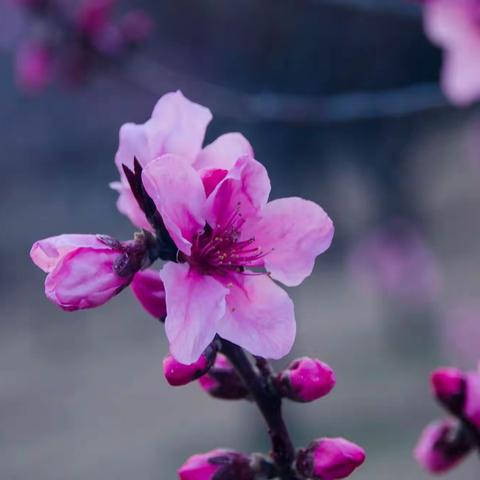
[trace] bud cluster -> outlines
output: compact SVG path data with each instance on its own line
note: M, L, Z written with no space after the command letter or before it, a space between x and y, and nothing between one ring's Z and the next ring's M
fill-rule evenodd
M441 473L449 470L459 463L475 446L480 448L480 372L464 372L455 368L439 368L431 374L431 385L434 397L452 416L444 420L434 422L427 426L420 438L415 449L415 457L424 469L432 473Z
M104 64L121 59L132 49L145 41L150 35L153 25L152 19L144 12L136 9L127 12L118 18L114 16L117 0L82 0L75 6L55 0L16 0L17 6L32 14L31 19L36 28L30 29L37 34L29 38L18 48L15 61L17 85L25 91L33 93L41 91L57 77L72 85L84 81L90 71Z

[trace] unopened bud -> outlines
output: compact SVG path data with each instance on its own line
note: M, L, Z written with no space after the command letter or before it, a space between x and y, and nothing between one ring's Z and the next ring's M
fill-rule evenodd
M464 407L465 401L465 392L466 386L465 375L461 370L454 368L439 368L432 373L431 378L431 383L434 394L438 401L454 413L461 413Z
M314 441L304 450L300 450L297 457L297 468L300 473L306 477L321 480L333 480L346 478L358 467L363 464L365 457L365 451L357 445L349 441L342 438L323 438Z
M328 394L334 387L336 383L335 375L331 367L317 359L304 357L293 361L283 372L282 370L277 377L277 386L282 396L298 402L309 402L320 398Z
M232 365L230 363L224 355L218 354L213 367L204 375L199 379L199 383L202 389L212 396L216 398L231 400L243 399L247 397L249 393L243 382Z
M475 426L480 430L480 373L476 372L468 372L465 376L465 381L466 385L465 392L465 400L464 413L466 418Z
M179 480L253 480L255 477L255 473L251 465L250 458L245 454L223 449L217 449L210 452L202 454L198 454L190 457L178 471Z
M462 460L469 451L471 447L468 440L460 431L454 421L449 419L436 422L429 425L423 432L418 442L414 452L415 458L424 469L430 473L441 473L449 470Z

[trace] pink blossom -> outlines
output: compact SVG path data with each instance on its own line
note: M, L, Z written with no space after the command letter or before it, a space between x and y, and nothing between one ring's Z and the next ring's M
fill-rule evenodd
M158 319L163 319L166 315L165 293L164 286L158 271L152 269L148 269L137 273L132 281L131 286L133 292L140 303L149 314Z
M217 334L241 346L253 354L269 358L280 358L289 352L295 337L295 324L293 304L288 295L272 279L278 280L289 286L296 286L312 272L315 258L329 247L333 236L333 224L325 212L316 204L299 198L286 198L267 203L270 190L270 182L265 168L250 156L244 156L238 159L229 170L216 178L217 183L208 196L202 180L202 173L192 167L190 159L178 155L166 154L148 163L143 171L142 178L145 189L154 202L172 239L178 248L177 263L167 262L160 274L166 293L167 315L165 325L172 355L183 364L194 363ZM269 272L269 276L252 270L263 269Z
M425 470L431 473L441 473L447 471L456 465L463 459L470 449L469 445L462 442L454 434L456 426L454 420L448 419L441 421L435 422L426 427L421 436L415 448L414 454L416 459Z
M204 352L197 361L189 365L185 365L178 362L171 354L167 355L163 361L163 367L164 375L169 384L173 386L182 386L187 384L200 377L207 372L211 365L213 360L211 355L206 355Z
M478 58L478 52L480 48L480 3L476 0L429 0L424 2L424 9L425 31L432 42L444 49L444 62L442 76L442 85L445 93L453 103L460 105L467 105L480 98L480 62Z
M368 235L354 248L350 260L350 267L354 281L363 288L379 292L403 302L407 302L413 306L427 304L433 300L440 290L441 280L438 266L435 257L419 234L406 221L396 220L379 228Z
M334 387L336 383L335 375L330 366L319 360L305 357L292 361L287 369L281 372L278 376L278 382L283 395L294 400L302 402L309 402L323 397L329 393Z
M194 455L188 459L185 463L178 471L180 480L208 480L220 479L254 480L254 474L248 457L240 453L224 449L217 449L207 453Z
M309 478L323 480L333 480L346 478L357 468L363 464L365 460L365 453L363 449L357 445L343 438L323 438L314 441L304 450L300 451L297 460L297 467L300 473Z
M439 368L432 373L431 378L432 387L434 394L441 402L454 409L458 403L463 403L463 399L465 392L465 375L461 370L454 368Z
M181 91L164 94L157 103L149 120L143 124L127 123L120 128L119 146L115 159L121 178L121 182L114 182L110 185L120 194L117 204L118 209L130 219L132 223L141 228L151 228L143 213L134 198L125 177L122 165L132 168L135 157L144 168L153 160L167 153L171 153L180 155L198 170L204 170L205 175L211 175L210 168L229 170L238 158L246 154L252 155L253 151L248 141L240 133L229 133L221 136L211 144L202 149L206 129L212 118L210 110L185 98Z
M30 41L21 46L16 54L15 65L15 74L18 87L28 93L37 93L45 89L51 81L53 76L54 61L50 49L45 45L38 42Z
M131 282L132 275L121 276L114 269L115 262L124 253L118 242L118 246L102 239L103 237L96 235L70 235L66 234L41 240L33 245L30 254L32 259L37 266L48 273L45 282L45 295L54 303L63 309L69 311L96 307L105 303Z
M480 372L467 372L466 375L465 407L465 416L480 430Z

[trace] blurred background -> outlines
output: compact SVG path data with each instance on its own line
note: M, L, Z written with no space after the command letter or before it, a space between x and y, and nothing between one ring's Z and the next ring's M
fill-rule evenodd
M317 201L337 224L333 247L317 260L315 272L301 287L289 290L296 304L298 335L291 358L301 355L317 356L335 368L339 384L329 397L310 405L286 404L287 420L297 445L304 445L317 436L345 436L366 448L368 460L352 479L426 479L411 453L424 424L443 414L430 397L428 375L435 366L452 364L473 369L480 355L480 311L478 271L480 264L480 117L477 110L449 107L437 87L442 55L424 36L420 8L399 1L243 0L237 2L170 0L140 2L155 26L149 39L124 59L89 73L80 83L57 82L33 96L13 78L17 43L38 27L18 6L2 0L0 27L0 92L1 212L4 234L0 237L1 273L0 294L0 474L1 480L174 479L178 468L189 455L222 446L248 451L267 451L269 444L263 424L252 404L211 400L195 384L178 390L167 386L160 363L168 351L162 326L140 309L129 290L100 309L67 314L57 309L43 297L43 273L32 264L27 253L35 240L60 233L103 233L127 240L134 229L115 209L116 194L107 185L118 177L113 162L120 124L129 121L144 123L161 94L179 88L188 97L211 108L214 118L207 133L207 143L226 131L240 131L253 143L257 158L268 167L273 185L272 198L297 195ZM478 477L478 459L473 456L446 478L472 480ZM120 0L119 10L139 6Z

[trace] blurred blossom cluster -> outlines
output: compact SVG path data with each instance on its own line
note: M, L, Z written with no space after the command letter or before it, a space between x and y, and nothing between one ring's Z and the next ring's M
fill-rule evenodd
M441 279L440 270L434 254L415 227L406 221L397 219L389 222L365 236L352 251L349 260L350 271L356 285L370 292L375 292L392 299L414 306L427 305L436 299L441 287Z
M22 9L28 16L28 35L21 39L15 53L15 73L17 84L22 90L31 93L39 92L57 79L69 84L77 84L84 81L92 70L122 61L131 50L144 42L150 35L153 25L152 19L142 10L134 9L120 15L116 14L117 0L12 0L18 9Z

